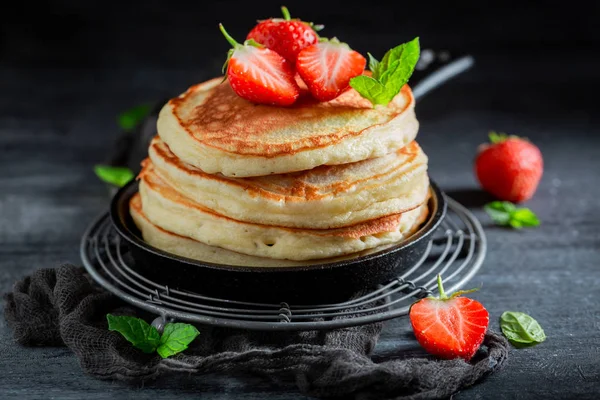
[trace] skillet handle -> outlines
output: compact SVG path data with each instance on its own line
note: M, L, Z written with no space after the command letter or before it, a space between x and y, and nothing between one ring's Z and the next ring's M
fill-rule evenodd
M451 61L444 63L433 71L421 77L422 73L420 70L430 69L431 61L427 62L427 58L431 59L434 53L430 50L424 50L418 63L416 69L416 73L418 81L412 88L413 95L417 101L429 92L468 70L474 65L474 58L470 55L466 55Z

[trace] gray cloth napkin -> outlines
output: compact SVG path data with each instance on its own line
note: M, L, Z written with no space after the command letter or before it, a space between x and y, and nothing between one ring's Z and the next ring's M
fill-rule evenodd
M13 292L6 295L5 316L17 342L25 346L67 346L78 358L83 371L97 378L130 381L158 379L167 374L184 373L199 376L210 373L237 375L251 374L262 376L280 385L295 386L303 394L318 397L338 397L360 399L431 399L446 398L461 389L474 384L487 375L501 368L507 359L509 346L504 337L488 331L482 348L471 363L460 360L437 360L430 358L402 358L375 363L369 356L376 344L382 327L380 323L329 331L285 332L259 332L198 326L201 334L185 352L167 359L144 353L131 346L119 333L107 331L106 313L132 315L151 320L152 316L126 306L120 299L94 285L82 268L66 265L55 269L41 269L14 285Z

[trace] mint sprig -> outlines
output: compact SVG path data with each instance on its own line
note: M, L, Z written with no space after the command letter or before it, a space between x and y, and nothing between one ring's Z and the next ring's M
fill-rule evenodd
M362 75L355 77L350 80L350 86L354 88L361 96L369 100L374 105L380 104L387 105L399 93L403 86L407 83L413 72L420 55L419 37L411 41L395 47L387 52L381 61L379 61L369 53L369 68L372 73L371 76Z
M520 348L532 346L546 340L546 335L542 328L536 320L527 314L520 312L507 311L502 314L500 318L500 326L503 334L515 347Z
M129 168L123 167L119 167L103 165L97 165L94 167L94 171L98 178L107 183L114 185L118 187L122 187L134 178L135 174Z
M160 343L160 335L156 328L150 325L142 319L126 316L114 316L108 313L107 318L110 331L118 331L126 339L136 347L146 353L150 353L154 352Z
M115 316L107 313L107 319L110 331L117 331L135 347L141 350L145 353L152 353L156 351L163 359L179 353L187 349L189 344L199 335L199 331L192 325L183 323L169 323L165 325L162 336L157 329L143 320L142 319L128 316Z
M524 227L535 227L540 225L540 221L534 212L527 208L519 208L513 203L506 201L495 201L485 205L484 208L487 213L495 223L500 226L509 226L516 229L520 229Z
M160 339L160 344L157 349L158 354L163 358L165 358L179 353L187 349L189 344L198 336L199 332L194 326L183 323L170 323L165 325L163 333Z
M117 120L119 125L122 129L126 131L130 131L140 124L143 119L150 113L150 106L147 104L143 104L129 109L123 112L119 115Z

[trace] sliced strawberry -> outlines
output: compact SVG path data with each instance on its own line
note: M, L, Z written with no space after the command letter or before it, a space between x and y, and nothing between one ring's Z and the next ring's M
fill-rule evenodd
M304 49L298 54L298 58L296 62L296 69L306 84L313 97L321 101L329 101L339 96L342 92L348 88L350 79L362 74L366 65L366 59L359 53L350 49L349 45L339 42L335 37L334 39L317 43Z
M414 333L420 345L428 352L445 359L463 358L468 361L472 358L483 341L489 322L489 314L482 304L469 298L457 296L471 291L459 291L449 297L445 294L440 276L438 274L438 285L440 294L438 298L430 297L422 299L412 305L409 314Z
M314 29L317 27L312 24L304 22L298 19L291 19L290 14L286 7L281 7L284 19L278 18L273 18L259 22L250 32L247 36L247 39L252 39L270 49L276 52L288 60L293 65L295 62L298 54L302 49L318 42L318 36Z
M300 90L296 82L292 66L285 59L275 52L266 48L252 40L248 40L242 45L238 43L225 31L224 27L220 24L220 28L225 37L233 47L229 52L226 64L227 72L227 77L232 88L240 97L256 103L283 106L288 106L294 103L300 94Z

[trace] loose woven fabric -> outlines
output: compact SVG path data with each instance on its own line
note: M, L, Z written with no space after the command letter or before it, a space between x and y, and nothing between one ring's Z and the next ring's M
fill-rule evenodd
M14 285L13 292L6 295L5 316L14 333L15 340L24 346L67 346L79 359L82 370L96 378L132 381L154 379L169 373L204 374L217 372L237 375L248 374L261 375L281 385L295 385L302 394L319 397L339 397L359 399L429 399L446 398L461 389L475 383L488 374L501 368L507 359L509 346L502 336L488 331L483 348L471 363L460 360L438 360L427 358L404 358L375 363L368 357L375 346L382 328L381 323L323 332L266 333L198 326L201 334L184 353L165 359L153 354L145 354L131 346L119 333L107 330L106 313L139 316L149 321L153 317L128 307L113 295L93 285L82 268L65 265L56 269L41 269Z

